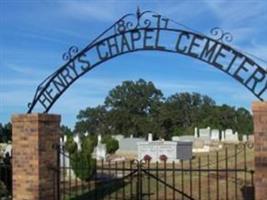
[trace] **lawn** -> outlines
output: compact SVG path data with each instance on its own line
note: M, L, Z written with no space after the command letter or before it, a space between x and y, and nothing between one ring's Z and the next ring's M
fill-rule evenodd
M248 196L252 194L253 177L254 161L254 149L241 145L236 146L232 145L225 145L223 149L219 151L203 154L195 154L191 161L185 161L178 163L143 163L140 169L143 173L137 173L130 175L129 173L133 172L138 169L137 164L129 161L114 163L103 163L99 162L97 171L98 177L94 177L91 181L84 182L77 180L70 182L65 182L64 193L65 199L136 199L138 194L144 199L189 199L187 196L193 199L200 199L209 200L218 199L222 200L227 199L242 199L245 194ZM250 199L253 197L247 197ZM72 191L70 192L69 187Z

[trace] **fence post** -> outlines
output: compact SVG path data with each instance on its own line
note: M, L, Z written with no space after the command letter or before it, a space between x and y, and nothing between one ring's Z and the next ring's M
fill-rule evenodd
M53 145L59 145L60 129L60 115L42 114L35 113L37 114L30 114L12 115L12 155L13 177L13 200L58 200L57 196L54 192L58 193L59 192L56 187L58 183L54 183L55 179L56 169L58 169L58 158L57 152Z
M254 127L255 151L255 190L256 200L266 200L267 198L267 144L267 102L253 102L252 108L253 114Z
M138 200L142 200L142 173L141 175L142 171L142 166L141 161L138 161L137 164L137 171L138 169L137 173L137 177L136 188L136 195Z

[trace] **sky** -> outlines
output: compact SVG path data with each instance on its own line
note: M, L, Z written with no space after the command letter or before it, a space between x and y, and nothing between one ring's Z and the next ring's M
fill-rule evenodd
M0 123L7 123L11 118L12 114L27 112L27 105L32 99L38 84L57 69L64 64L62 54L67 51L70 46L75 45L81 49L87 46L90 42L122 16L127 13L135 13L138 5L142 11L149 10L157 12L194 30L210 36L210 30L214 27L220 27L233 35L234 39L231 43L231 46L254 55L267 61L267 0L227 0L223 1L209 0L139 1L127 0L88 1L54 0L0 0ZM180 55L161 52L138 52L118 57L104 63L87 73L72 85L53 106L49 113L62 114L62 123L72 128L74 127L79 110L89 107L93 107L102 104L109 91L124 80L137 80L141 78L147 81L153 81L156 87L162 90L166 97L178 92L198 92L212 97L219 105L226 104L237 107L244 107L250 110L252 101L258 100L246 88L229 76L214 67L191 58ZM263 67L267 67L267 62L259 61ZM267 94L264 94L265 99L267 99Z

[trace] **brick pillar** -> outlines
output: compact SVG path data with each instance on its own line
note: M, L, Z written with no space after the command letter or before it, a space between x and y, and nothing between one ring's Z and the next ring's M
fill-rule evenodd
M253 116L254 126L255 148L255 184L256 200L267 200L267 102L254 102L252 106Z
M12 154L13 176L13 200L52 200L56 199L56 188L57 174L50 167L57 167L57 151L51 146L55 144L59 144L60 130L60 115L42 114L21 114L21 115L12 115Z

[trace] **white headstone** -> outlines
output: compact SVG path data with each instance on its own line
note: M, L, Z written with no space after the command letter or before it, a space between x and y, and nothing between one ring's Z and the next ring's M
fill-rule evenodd
M124 135L114 135L111 137L119 141L123 139L124 137Z
M87 130L84 134L85 137L86 135L86 138L89 134Z
M63 142L66 143L67 141L67 135L64 135L64 137Z
M194 137L197 138L198 138L198 129L199 128L195 127L194 132Z
M243 142L247 142L248 140L248 135L242 135L242 140Z
M205 129L199 129L199 138L207 140L210 140L210 128L209 127Z
M219 141L220 140L219 135L220 137L220 133L218 129L212 129L211 132L211 140L214 140Z
M5 147L4 151L4 155L5 157L8 153L9 156L12 156L12 146L13 145L9 144Z
M80 151L81 151L81 144L80 139L78 134L75 134L75 135L73 139L74 141L77 145L77 150Z
M103 144L99 143L96 147L96 159L99 160L105 160L106 158L106 144Z
M237 141L239 141L239 138L237 130L234 134L234 139Z
M61 167L64 167L69 168L70 166L70 162L69 157L70 157L68 152L66 151L65 150L64 154L60 154L60 163Z
M180 139L180 137L178 136L172 136L172 141L179 141Z
M225 135L226 139L227 137L231 137L233 134L233 130L231 129L226 129L225 131Z
M231 142L235 143L239 141L238 138L238 132L233 133L233 130L231 129L226 129L225 132L225 142Z
M101 144L102 140L102 138L100 134L98 136L98 144Z
M225 131L222 131L221 134L221 141L225 141Z
M254 143L255 139L254 140L254 135L249 135L248 137L248 141L252 143Z
M178 144L177 142L167 141L154 141L150 142L139 142L137 143L138 153L138 159L141 160L147 155L148 155L152 158L151 162L161 161L160 160L160 156L162 155L166 155L167 157L167 162L177 161L177 150Z
M64 145L64 140L61 136L60 139L60 145Z
M148 142L152 142L153 141L153 137L152 133L149 133L148 136Z

